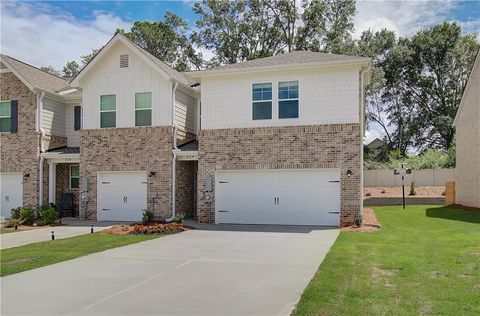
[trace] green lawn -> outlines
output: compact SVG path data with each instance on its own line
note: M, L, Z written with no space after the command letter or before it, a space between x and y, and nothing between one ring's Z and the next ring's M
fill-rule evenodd
M82 256L112 248L123 246L160 237L162 235L126 235L120 236L100 232L99 233L84 235L52 241L40 242L12 248L0 250L0 276L4 276L72 259Z
M4 234L9 233L17 232L20 230L14 230L14 228L0 228L0 234Z
M303 294L294 315L480 315L480 212L462 210L436 206L408 206L405 211L400 207L376 207L375 211L382 226L381 230L373 233L342 232Z

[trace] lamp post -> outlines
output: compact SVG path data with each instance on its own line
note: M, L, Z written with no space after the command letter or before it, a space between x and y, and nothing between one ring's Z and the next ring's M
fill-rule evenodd
M401 169L395 169L394 171L394 175L400 175L402 180L402 193L403 209L405 209L405 198L404 181L405 177L407 174L411 174L411 169L406 169L405 170L404 165L402 162L401 167Z

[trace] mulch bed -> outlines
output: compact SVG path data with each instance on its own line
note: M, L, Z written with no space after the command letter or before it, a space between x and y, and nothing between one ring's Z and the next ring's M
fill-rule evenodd
M173 234L185 231L192 228L180 223L163 223L153 222L155 223L141 224L119 225L113 226L110 228L103 230L103 232L116 235L138 235L161 234Z
M480 213L480 208L467 206L459 204L455 204L451 205L452 207L461 209L475 211L479 211Z
M369 208L364 208L363 211L363 222L361 226L351 225L353 226L343 227L342 226L341 231L345 231L366 232L371 232L379 230L381 226L377 219L373 209Z
M402 197L402 187L367 187L363 189L364 196L365 198L382 197ZM413 197L440 197L444 197L443 193L444 193L446 187L437 187L419 186L415 188L416 193ZM405 195L411 197L409 194L410 192L410 184L405 185Z

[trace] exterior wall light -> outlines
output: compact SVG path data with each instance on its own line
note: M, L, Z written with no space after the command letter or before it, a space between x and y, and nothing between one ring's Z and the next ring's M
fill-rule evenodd
M25 173L23 176L24 180L28 179L30 176L30 174L29 173Z
M351 170L347 170L347 174L346 172L347 176L347 177L351 177L352 173L352 171Z
M149 172L149 177L152 177L156 175L156 172Z

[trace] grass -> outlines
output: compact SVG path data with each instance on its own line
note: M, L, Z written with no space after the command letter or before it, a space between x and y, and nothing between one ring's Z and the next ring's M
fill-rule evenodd
M14 228L2 228L4 227L0 228L0 234L12 233L20 231L21 230L14 230Z
M40 242L17 247L0 250L0 276L4 276L25 271L68 260L109 249L140 242L160 237L162 235L125 235L121 236L104 233L99 233L84 235L52 241Z
M409 206L403 211L400 206L374 208L382 227L379 231L371 233L342 232L303 294L293 315L480 315L480 212L461 210L447 207L431 206Z

